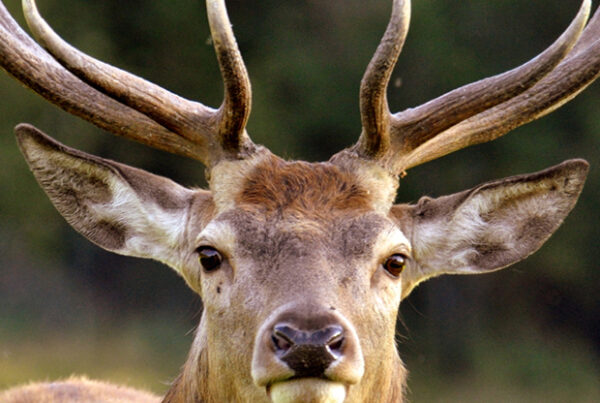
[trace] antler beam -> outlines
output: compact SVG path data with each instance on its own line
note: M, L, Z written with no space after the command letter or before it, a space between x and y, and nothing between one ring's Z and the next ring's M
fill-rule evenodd
M440 157L469 146L493 140L522 125L548 114L573 98L595 80L600 73L600 42L597 34L600 27L600 11L597 11L585 30L580 34L589 14L590 1L585 0L577 16L569 28L548 50L562 43L562 49L567 53L560 63L542 75L523 91L519 91L509 97L501 96L501 102L494 102L484 107L483 102L464 115L460 121L453 121L452 117L461 112L460 107L445 106L444 102L440 102L440 115L447 120L448 124L439 127L427 136L420 135L417 130L410 132L401 122L410 112L397 113L395 129L398 136L404 137L405 150L395 164L394 170L401 171ZM532 61L544 56L545 52ZM421 114L420 119L424 118L425 114Z
M409 0L395 0L390 24L374 57L365 74L360 100L363 126L363 132L358 142L350 151L363 158L377 161L394 175L415 166L468 146L493 140L521 125L547 114L572 98L598 77L600 73L600 44L597 40L600 32L600 11L585 28L592 1L584 0L576 17L564 33L549 48L527 63L508 72L461 87L423 105L395 114L390 114L385 94L391 72L405 38L404 27L408 26L408 17L397 10L410 10ZM376 59L378 68L374 71L386 73L373 74L373 64ZM377 105L367 109L363 105ZM395 46L390 45L395 39Z
M148 81L97 60L77 50L60 38L43 19L38 11L34 0L23 0L23 10L33 35L46 50L46 52L27 36L10 16L4 6L0 2L0 65L8 72L27 86L68 112L83 118L111 132L163 150L200 160L210 168L223 159L242 158L254 152L255 147L244 131L250 110L251 96L249 80L229 22L223 0L207 0L208 16L215 48L225 85L225 99L220 108L216 110L178 96Z

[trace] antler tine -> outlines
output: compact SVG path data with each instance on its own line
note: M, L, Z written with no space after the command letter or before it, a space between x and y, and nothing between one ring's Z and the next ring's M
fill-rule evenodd
M204 145L190 142L174 134L139 112L125 106L87 85L59 64L28 36L11 17L4 5L0 1L0 66L10 74L27 86L45 98L68 112L87 120L104 129L114 133L166 151L193 158L205 158Z
M469 146L493 140L522 125L548 114L573 98L594 81L600 74L600 40L597 35L600 30L600 8L584 31L582 39L559 65L532 87L520 94L483 112L466 119L442 132L435 137L423 143L395 162L395 170L401 171Z
M598 8L592 18L587 25L584 30L581 36L567 57L572 57L578 54L586 49L600 38L600 13Z
M362 80L360 88L360 107L363 130L358 147L359 153L366 157L373 158L380 156L389 149L390 141L390 123L391 117L386 94L389 81L395 65L404 43L408 30L410 15L411 4L410 0L394 0L391 17L383 37L374 55L367 68Z
M407 169L469 146L493 140L524 124L539 118L553 111L576 96L596 79L600 74L600 41L597 41L585 51L559 65L555 70L527 92L506 102L466 120L445 131L408 154L396 168L400 170Z
M193 141L195 136L193 131L210 132L212 128L206 123L215 112L200 104L186 100L148 81L102 62L87 55L70 45L59 36L41 16L34 0L23 0L22 5L25 18L34 38L63 66L82 80L102 92L149 117L173 132L180 134ZM205 117L200 119L193 119L197 115ZM198 124L206 126L198 130Z
M418 107L397 113L393 118L393 134L402 148L396 152L403 154L410 151L445 130L459 122L505 101L521 93L530 88L551 71L572 49L580 37L588 17L590 8L590 0L585 0L582 4L578 13L568 28L554 43L543 52L528 62L510 71L469 84L441 96Z
M213 38L226 88L225 102L218 110L207 107L199 103L185 99L141 78L97 60L77 50L60 38L43 19L38 11L34 0L23 0L23 10L33 35L46 50L66 69L97 91L123 104L123 108L130 108L146 116L163 128L169 139L158 144L151 140L142 140L146 144L177 153L177 144L183 143L195 145L192 157L200 160L210 167L225 158L238 158L246 156L256 149L244 131L249 111L250 100L249 81L229 24L223 0L207 0L207 7ZM104 127L111 132L138 140L140 136L124 133L120 127L121 121L114 126ZM94 112L89 116L82 116L94 123ZM173 150L167 145L171 142L175 145Z
M251 109L251 87L247 71L234 36L228 16L224 0L206 0L209 23L214 46L224 81L225 91L224 101L219 109L219 124L218 131L223 147L237 153L242 148L251 144L245 133L245 128Z

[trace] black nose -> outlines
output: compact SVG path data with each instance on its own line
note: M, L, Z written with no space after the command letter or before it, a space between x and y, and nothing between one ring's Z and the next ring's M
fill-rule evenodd
M338 325L332 325L316 330L299 330L287 324L278 324L274 326L272 334L272 341L276 355L292 369L295 373L295 377L323 377L326 369L335 361L341 357L345 338L343 328Z

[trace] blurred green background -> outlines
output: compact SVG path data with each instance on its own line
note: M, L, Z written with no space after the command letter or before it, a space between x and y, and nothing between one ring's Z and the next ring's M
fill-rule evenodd
M402 304L398 330L399 349L410 371L410 400L417 402L600 402L600 222L600 84L596 84L563 108L492 143L470 148L412 170L400 185L399 200L412 203L424 194L435 196L459 191L490 179L539 170L572 157L583 157L592 164L588 182L577 206L560 229L536 255L503 271L483 276L437 278L420 287ZM66 144L160 174L189 186L204 186L203 166L111 136L58 110L2 73L0 83L0 389L29 380L49 380L78 373L164 392L184 361L202 304L175 274L161 264L117 256L96 248L68 227L38 187L17 150L11 129L19 122L31 122ZM391 5L390 0L228 0L228 9L252 79L254 94L253 112L248 128L253 140L286 157L320 161L356 141L360 128L357 98L361 77L387 23ZM414 0L410 35L394 75L389 97L393 112L415 106L463 84L504 71L525 62L548 46L563 30L579 8L579 0ZM41 11L61 35L75 46L103 60L133 72L182 95L216 107L221 101L222 85L209 37L203 1L39 0ZM22 25L19 0L3 1Z

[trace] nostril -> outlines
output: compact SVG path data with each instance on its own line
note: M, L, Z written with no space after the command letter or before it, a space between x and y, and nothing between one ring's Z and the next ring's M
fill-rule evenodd
M271 336L271 339L276 351L284 353L291 348L291 344L286 340L274 334L274 335Z
M271 337L271 340L277 354L280 355L286 354L286 352L296 344L295 339L297 331L286 325L276 325L273 330Z
M327 344L327 346L330 352L335 355L339 357L341 355L343 346L344 344L345 338L343 334L341 334L330 340Z
M342 354L342 347L343 349L345 339L344 330L341 326L334 325L328 327L322 331L322 337L323 343L329 352L337 358L339 358Z

